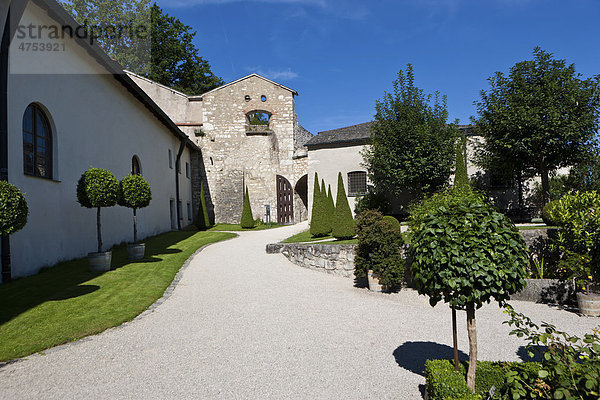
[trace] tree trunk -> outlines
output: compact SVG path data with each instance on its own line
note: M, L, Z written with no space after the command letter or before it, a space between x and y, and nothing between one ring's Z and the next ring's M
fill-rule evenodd
M547 204L550 200L550 195L549 174L547 168L542 168L541 171L542 194L542 207Z
M455 371L459 371L458 345L457 342L457 317L456 310L453 306L452 309L452 323L453 339L454 357L454 361Z
M99 206L97 209L97 228L98 248L98 253L101 253L102 251L102 246L101 227L101 209Z
M134 243L137 243L137 221L136 212L136 208L133 208L133 213L134 231Z
M467 373L467 383L469 387L472 391L475 391L475 382L477 362L477 334L476 329L475 310L475 306L472 302L466 306L467 320L467 324L469 344L469 365Z

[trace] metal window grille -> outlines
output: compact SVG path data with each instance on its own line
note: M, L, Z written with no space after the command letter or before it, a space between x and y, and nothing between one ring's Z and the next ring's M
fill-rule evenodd
M360 195L366 193L367 189L367 177L366 172L362 171L358 171L354 172L348 172L348 196L355 196Z

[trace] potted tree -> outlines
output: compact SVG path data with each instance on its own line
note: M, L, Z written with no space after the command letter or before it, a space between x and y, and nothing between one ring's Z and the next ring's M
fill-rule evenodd
M27 224L28 208L27 203L23 195L18 188L5 181L0 181L0 234L3 240L8 240L10 235L22 229ZM11 276L10 253L2 255L2 281L7 282L11 280ZM8 246L6 246L5 251L8 250Z
M146 180L140 175L130 175L122 179L119 183L119 195L118 204L125 207L133 209L133 243L127 244L127 248L128 258L132 260L139 260L144 258L145 248L145 243L138 243L137 234L137 209L147 207L151 200L151 191L150 186Z
M112 251L102 252L102 246L101 223L101 208L114 206L117 202L119 195L119 183L112 173L106 170L97 168L91 168L82 174L78 182L77 189L77 199L82 207L97 209L97 239L98 243L97 252L88 254L88 259L90 263L90 268L94 271L106 271L110 270L112 255Z

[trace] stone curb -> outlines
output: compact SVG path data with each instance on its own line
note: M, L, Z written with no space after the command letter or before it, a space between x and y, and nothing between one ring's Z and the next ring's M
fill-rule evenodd
M184 263L178 271L173 280L164 293L162 297L158 299L145 310L130 321L125 322L117 326L109 328L99 333L81 338L74 341L52 347L48 349L39 351L24 357L2 362L0 362L0 369L8 365L21 362L34 355L38 354L43 355L65 349L93 339L97 335L103 334L109 331L121 329L139 320L153 312L155 310L171 296L182 277L184 272L190 264L194 257L198 255L204 249L212 245L235 239L240 236L236 234L236 236L231 238L212 243L207 244L201 247L192 254Z

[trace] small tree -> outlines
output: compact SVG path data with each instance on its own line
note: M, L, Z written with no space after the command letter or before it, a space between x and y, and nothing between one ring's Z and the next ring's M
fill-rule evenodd
M248 188L246 187L243 205L241 220L240 224L242 228L247 229L254 228L255 222L252 213L249 196L248 192Z
M200 199L198 211L196 216L195 223L196 227L200 230L204 230L208 229L211 225L206 204L204 190L204 186L203 181L201 184Z
M137 235L137 209L147 207L152 199L150 186L146 180L140 175L130 175L122 179L119 184L120 188L120 195L118 200L118 204L125 207L131 208L133 211L134 244L138 242Z
M334 216L335 210L335 204L333 198L331 189L331 185L328 185L327 198L327 213L329 217L330 223L330 225L333 231Z
M325 195L322 193L317 173L315 173L312 213L311 215L310 228L311 236L316 237L322 237L327 235L330 231L327 220Z
M82 174L77 185L77 199L81 206L88 208L97 208L97 229L98 253L102 253L101 216L101 207L111 207L116 204L119 197L119 182L110 172L104 169L95 168L91 168Z
M4 241L8 239L10 235L22 229L27 224L28 208L25 198L19 189L5 181L0 181L0 234ZM2 255L2 277L4 282L10 281L11 276L10 253ZM6 246L2 251L9 251L9 246Z
M470 388L474 390L477 355L477 338L475 316L475 310L493 298L501 303L507 300L511 294L517 292L525 286L525 279L529 266L527 248L519 232L511 221L485 203L479 194L467 193L459 196L450 191L434 195L418 206L421 210L411 215L411 228L412 232L410 254L412 260L412 272L415 284L419 293L428 295L432 306L443 300L454 308L466 310L469 341L469 366L467 376L467 382Z
M333 236L338 239L349 239L354 236L355 224L352 213L348 203L341 173L340 171L338 174L338 185L335 212L333 216Z
M320 189L323 210L325 217L326 225L328 230L328 234L332 232L333 214L329 212L331 211L326 185L323 178L321 181L321 191Z

